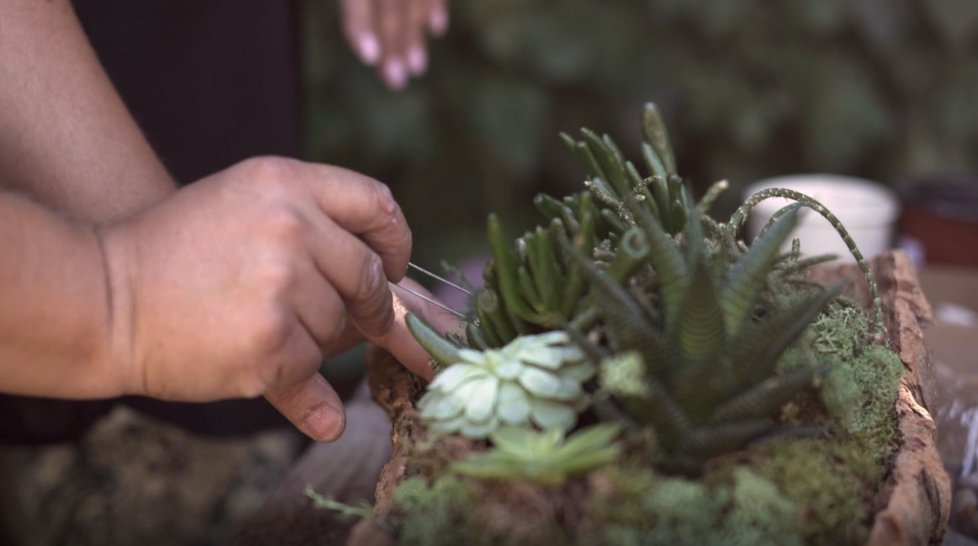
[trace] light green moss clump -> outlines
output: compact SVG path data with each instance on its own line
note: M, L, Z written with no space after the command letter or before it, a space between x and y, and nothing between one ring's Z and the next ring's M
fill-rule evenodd
M853 437L853 441L863 447L868 458L867 465L881 466L886 464L899 438L899 433L894 415L895 402L904 368L900 358L885 346L870 343L870 328L865 313L844 300L832 305L831 311L812 325L812 348L819 361L829 366L831 370L824 380L819 394L826 409L842 429Z
M643 504L649 515L653 518L654 526L645 537L644 542L648 544L716 544L719 537L717 532L723 508L729 500L729 491L725 488L710 489L702 483L679 478L667 478L658 481L645 497Z
M846 299L839 299L832 303L824 314L811 325L804 338L787 352L779 363L779 372L786 373L807 367L818 367L828 371L820 383L819 398L825 411L832 418L837 432L849 436L872 451L872 459L875 464L885 464L899 438L894 410L899 384L904 368L898 356L884 346L872 343L871 327L865 312Z
M479 546L488 544L474 522L474 500L472 494L463 482L450 475L438 479L429 485L424 478L417 477L406 480L394 492L394 504L401 517L398 523L398 544L402 546L455 546L461 544Z
M781 485L783 493L799 506L806 544L854 544L863 542L867 532L866 500L857 496L852 492L874 492L885 477L889 460L900 438L894 411L900 378L904 369L899 357L884 346L871 343L871 329L866 313L847 300L839 299L810 328L802 342L788 352L779 364L782 373L805 366L825 367L828 371L819 390L819 398L834 424L829 426L831 437L779 441L758 447L761 454L755 467L758 473Z
M655 478L645 472L627 478L623 472L614 478L616 490L607 498L593 500L591 514L599 514L598 526L604 533L594 542L617 546L669 545L676 544L706 546L801 546L802 537L798 524L798 511L794 502L782 495L774 483L745 467L734 467L729 481L713 484L681 478Z
M899 357L887 348L879 345L867 345L857 356L847 359L839 359L833 363L832 369L822 385L822 400L830 414L850 433L861 433L882 432L892 427L894 407L900 379L904 369Z
M865 500L854 493L873 490L883 474L878 465L865 454L863 443L849 439L808 438L802 439L773 441L758 448L759 456L753 467L760 476L779 484L785 497L798 507L801 531L805 544L845 545L863 543L868 533Z
M733 509L727 515L724 521L725 544L744 545L800 546L802 542L798 520L798 512L796 504L784 496L774 483L745 467L739 467L734 470L734 484L732 490Z

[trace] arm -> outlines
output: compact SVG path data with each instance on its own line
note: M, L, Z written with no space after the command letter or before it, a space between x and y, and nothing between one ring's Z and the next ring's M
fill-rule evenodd
M404 327L402 305L395 309L388 283L402 278L411 248L411 235L399 207L385 186L364 176L343 169L276 158L261 158L241 163L184 188L171 197L128 218L96 228L68 221L22 198L0 193L0 334L0 391L81 399L135 393L169 400L198 401L262 395L313 439L332 440L342 432L344 420L341 400L318 372L323 353L339 340L349 323L370 340L388 349L417 374L431 377L426 357Z
M174 190L173 182L131 117L101 67L76 18L68 0L4 0L0 5L0 186L18 190L51 207L88 221L101 221L124 216L160 200Z
M0 191L0 287L0 392L68 398L92 398L116 395L123 391L123 378L110 364L108 356L108 295L98 238L94 229L68 221L24 198Z
M0 182L90 223L72 222L24 198L0 191L0 354L0 391L67 398L87 398L139 394L178 400L203 400L263 394L305 433L319 440L335 438L343 428L342 407L329 385L315 372L323 355L363 335L389 350L415 372L430 378L427 357L405 329L403 315L408 306L434 323L451 324L416 301L390 303L390 293L371 264L384 263L388 278L399 278L410 249L410 235L396 204L378 183L340 169L276 160L250 161L219 173L165 200L174 187L99 67L66 1L8 0L0 5ZM335 276L341 263L349 265L340 284ZM392 224L350 226L388 219ZM380 259L363 258L381 247Z

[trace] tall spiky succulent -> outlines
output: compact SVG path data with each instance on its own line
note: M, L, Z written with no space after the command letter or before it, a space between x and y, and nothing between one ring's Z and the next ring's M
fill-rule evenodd
M592 349L607 354L601 361L601 384L635 420L653 426L665 451L663 460L678 468L693 470L710 457L739 448L776 427L775 414L784 404L812 384L820 370L806 369L784 375L775 374L777 360L839 291L838 287L817 289L780 308L765 308L759 301L767 280L779 261L778 249L798 220L796 206L763 233L754 244L727 267L729 251L721 246L709 248L701 234L703 226L696 210L691 208L681 245L651 243L655 238L665 242L669 237L654 218L640 219L643 229L631 245L644 248L650 262L659 264L657 294L662 308L653 314L642 308L628 290L585 256L570 249L591 283L608 347Z
M791 253L782 255L777 252L796 224L802 205L830 217L825 208L807 196L789 195L799 202L782 210L750 247L737 239L737 231L751 205L766 196L787 194L774 192L747 202L726 224L718 223L705 214L726 182L715 184L697 205L676 172L672 151L658 109L648 104L642 118L646 141L641 150L650 176L643 178L610 138L582 129L582 140L561 136L587 168L586 191L560 199L542 195L533 201L548 221L511 243L496 216L490 216L487 228L494 259L485 272L486 288L476 299L476 320L466 326L469 345L485 350L546 330L563 329L600 369L600 389L612 399L602 408L624 410L628 420L653 427L663 450L662 462L693 472L708 458L741 447L776 427L775 414L787 401L814 384L821 370L809 369L778 376L775 372L778 359L838 292L838 288L813 288L803 280L804 270L820 260L800 260L797 241ZM443 360L458 348L421 327L415 333L437 359ZM859 262L863 261L842 226L835 224ZM786 297L785 286L804 288ZM876 285L862 262L873 291Z

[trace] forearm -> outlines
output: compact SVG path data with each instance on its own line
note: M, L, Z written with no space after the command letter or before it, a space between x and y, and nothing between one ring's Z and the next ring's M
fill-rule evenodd
M91 227L67 220L21 197L0 191L0 287L0 392L67 398L92 398L116 396L124 392L124 370L111 357L109 288L98 237Z
M67 0L4 0L0 5L0 186L15 188L52 207L87 221L105 221L125 216L160 200L174 190L173 182L133 120L102 69Z

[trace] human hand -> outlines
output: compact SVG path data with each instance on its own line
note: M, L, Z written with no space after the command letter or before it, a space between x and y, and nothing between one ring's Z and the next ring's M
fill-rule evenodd
M383 348L397 358L404 366L417 375L428 381L434 378L434 373L430 365L430 356L417 342L406 326L405 317L410 312L422 318L437 331L443 334L451 332L461 333L464 325L456 315L421 298L416 294L420 294L437 301L437 297L412 279L405 277L395 285L391 284L395 319L392 328L383 336L365 336L348 322L346 330L323 348L325 355L334 355L342 353L365 340Z
M365 64L377 67L378 74L388 87L395 90L403 89L410 76L419 76L426 70L428 60L425 42L425 30L436 36L444 34L448 27L448 15L447 0L340 0L344 33L351 48Z
M166 399L196 401L263 395L305 433L318 440L332 440L342 432L343 418L341 400L318 372L323 353L351 324L363 335L404 351L388 281L402 279L410 252L412 238L402 213L385 185L344 169L276 158L247 160L177 192L173 197L122 222L105 226L101 238L110 275L112 316L111 341L115 360L122 365L128 392Z

